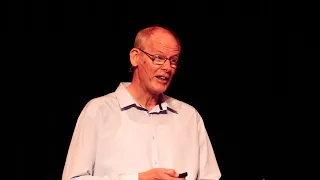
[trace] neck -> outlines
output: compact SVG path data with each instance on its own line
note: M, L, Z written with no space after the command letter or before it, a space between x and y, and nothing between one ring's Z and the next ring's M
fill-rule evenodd
M142 86L138 83L133 81L127 88L128 91L131 95L136 101L138 103L142 106L150 111L153 107L157 105L158 103L159 94L153 94L147 91L145 87Z

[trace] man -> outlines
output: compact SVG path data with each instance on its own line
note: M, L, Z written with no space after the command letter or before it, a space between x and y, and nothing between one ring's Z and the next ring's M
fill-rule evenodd
M121 83L115 91L104 96L93 99L86 104L78 119L70 145L63 173L62 180L78 179L85 180L192 180L198 179L220 180L221 175L212 146L206 131L202 118L195 108L185 103L168 96L164 95L180 63L179 56L181 49L180 42L174 32L166 28L158 26L153 26L141 30L136 36L134 47L130 52L130 61L132 65L133 73L132 83ZM179 173L187 172L187 177L180 177Z

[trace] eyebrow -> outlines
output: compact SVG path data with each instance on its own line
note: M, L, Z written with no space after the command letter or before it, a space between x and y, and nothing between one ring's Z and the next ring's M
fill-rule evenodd
M164 53L162 51L158 50L154 52L156 53L155 54L161 53L160 54L164 55ZM168 58L174 57L178 57L179 55L180 54L176 54L171 56Z
M154 52L157 53L164 54L162 51L158 50Z

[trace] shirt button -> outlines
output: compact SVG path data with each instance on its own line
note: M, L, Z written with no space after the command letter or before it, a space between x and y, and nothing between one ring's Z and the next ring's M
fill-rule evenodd
M155 136L152 136L153 141L155 138Z
M157 161L154 162L156 166L157 162Z

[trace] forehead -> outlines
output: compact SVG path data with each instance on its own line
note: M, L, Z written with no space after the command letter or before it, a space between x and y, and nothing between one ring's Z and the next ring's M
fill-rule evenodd
M147 44L153 48L155 48L161 50L168 50L175 51L179 52L180 50L179 44L177 40L170 32L163 30L158 30L151 34L148 40Z

